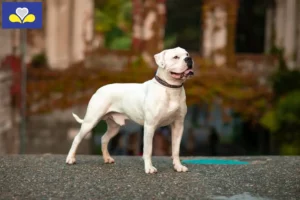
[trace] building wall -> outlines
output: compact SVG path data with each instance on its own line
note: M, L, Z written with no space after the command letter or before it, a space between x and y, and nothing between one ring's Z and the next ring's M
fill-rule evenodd
M0 68L0 117L0 154L10 153L15 151L14 147L15 147L16 138L14 138L13 128L12 117L11 98L10 94L11 78L11 73L8 69Z
M76 113L79 117L83 117L85 113L86 105L81 107L77 107L71 108L66 110L54 111L48 114L40 115L34 115L29 118L27 122L27 131L25 152L28 154L41 154L45 153L58 154L67 154L70 148L74 138L77 133L78 133L80 126L75 120L72 115L72 112ZM92 150L91 149L91 145L90 134L80 143L77 153L80 154L90 154Z
M12 34L11 30L5 30L1 28L2 26L2 18L0 18L0 61L7 55L11 53L12 49L11 48L11 34ZM2 16L2 6L0 6L0 16Z
M300 6L300 1L294 0L275 0L275 4L270 4L267 10L266 19L266 32L265 36L266 40L265 47L266 45L266 53L273 47L284 50L284 57L288 67L291 69L295 69L295 68L299 69L300 65L300 47L299 49L300 41L300 16L299 12Z
M45 0L46 7L45 12L45 52L47 56L48 62L51 68L56 69L65 69L71 64L75 62L82 61L85 56L85 52L88 48L86 44L92 38L93 34L93 12L94 8L93 4L93 0L87 0L83 1L77 0Z
M45 0L43 4L43 29L35 29L27 30L26 62L29 63L34 56L41 53L45 53L50 67L54 69L64 69L74 62L82 61L85 56L85 51L88 49L87 44L93 39L93 9L94 11L93 0L87 0L83 1L77 0ZM4 30L0 28L0 59L9 54L13 53L13 46L15 49L14 53L19 56L21 47L20 34L20 30ZM0 16L1 14L1 6L0 8ZM33 1L40 1L38 0L30 0ZM0 26L1 24L1 18L0 20Z

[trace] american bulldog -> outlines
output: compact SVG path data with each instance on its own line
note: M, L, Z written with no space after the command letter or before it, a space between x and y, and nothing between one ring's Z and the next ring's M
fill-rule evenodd
M152 79L140 84L136 83L117 83L106 85L98 89L91 98L88 105L85 117L81 120L75 113L73 115L77 122L81 123L81 127L72 144L66 160L66 164L74 164L76 151L78 146L82 140L97 124L101 120L105 120L107 124L107 131L101 138L103 158L105 163L114 163L114 159L110 155L107 147L109 142L119 131L120 127L124 125L126 120L132 120L137 123L144 126L144 146L143 150L144 168L146 173L156 173L157 169L153 165L151 161L153 137L155 131L158 127L170 125L172 133L172 156L174 168L177 172L185 172L189 169L182 165L179 157L180 145L184 127L184 120L187 110L185 91L183 85L186 79L193 75L193 61L188 52L182 48L179 47L171 49L167 49L153 56L158 67L155 77Z

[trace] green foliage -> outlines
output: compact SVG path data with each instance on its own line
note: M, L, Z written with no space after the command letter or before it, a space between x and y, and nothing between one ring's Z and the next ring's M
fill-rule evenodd
M282 155L300 155L300 130L299 132L300 124L300 90L296 90L298 91L291 92L286 95L281 97L275 104L274 109L267 112L263 116L260 120L260 123L271 131L273 138L279 145L279 150Z
M284 50L274 46L271 50L271 54L277 55L279 62L279 69L275 72L271 78L272 87L274 92L274 96L273 109L264 114L260 121L266 127L273 133L273 138L279 146L280 153L284 155L295 155L300 154L300 130L299 132L300 125L300 71L296 70L288 70L284 57Z
M109 45L107 45L108 48L114 50L126 50L130 47L131 43L131 38L124 36L120 36L122 37L115 38L114 41L113 39Z
M277 98L290 92L297 90L300 88L300 71L296 70L289 70L287 67L284 57L284 50L275 46L271 49L271 54L275 55L278 57L279 63L279 69L275 72L271 78L271 81L272 85L275 95Z
M95 11L95 30L98 32L104 32L108 31L114 26L114 22L112 18L111 18L102 11L101 11L97 9Z
M278 129L278 124L276 120L276 115L274 110L272 110L267 112L261 117L260 122L264 127L269 129L272 133L276 132Z
M95 3L96 7L95 12L95 30L98 32L104 33L105 37L105 47L111 49L117 49L121 50L125 49L129 49L131 45L131 38L132 18L131 13L132 9L132 5L131 1L125 0L97 0Z
M278 123L279 126L283 128L293 128L291 129L297 128L297 131L300 126L300 90L297 91L293 92L292 92L281 98L277 104L276 109L276 115Z
M299 89L300 87L300 71L296 70L292 70L282 69L280 70L278 70L273 76L271 80L272 80L272 83L273 87L276 97L279 97L288 93Z
M164 40L164 47L167 48L171 48L175 46L177 38L177 34L171 34L173 35L166 36Z
M145 63L142 56L140 55L138 55L134 60L133 58L132 64L132 68L134 68L139 69L141 65L142 66L145 66Z
M105 46L110 49L113 50L125 50L129 48L131 44L131 37L129 37L126 35L124 35L123 31L117 27L113 27L110 31L106 32L105 37Z
M271 56L272 55L276 55L278 59L279 63L279 70L286 70L287 68L287 67L284 57L284 49L276 47L277 46L273 46L270 51Z
M299 142L297 143L296 141L290 144L283 144L280 149L280 152L284 155L299 155L300 153Z
M31 61L31 65L36 68L41 67L43 67L47 65L47 60L46 55L45 53L42 53L34 55Z
M288 93L287 95L281 97L276 104L275 103L274 109L269 111L264 114L260 121L262 125L263 125L267 128L272 132L274 133L278 131L283 133L286 132L297 132L300 127L300 90L297 91Z

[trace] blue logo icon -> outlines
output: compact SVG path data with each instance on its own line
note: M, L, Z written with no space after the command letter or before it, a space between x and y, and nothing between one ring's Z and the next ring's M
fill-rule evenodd
M42 28L42 2L2 2L2 28L5 29L38 29Z

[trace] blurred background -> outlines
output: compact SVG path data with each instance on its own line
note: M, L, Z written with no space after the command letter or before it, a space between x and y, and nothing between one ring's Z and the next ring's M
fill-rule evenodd
M249 155L300 155L300 0L127 0L43 0L43 28L34 30L0 30L0 154L15 154L19 153L36 154L46 153L59 154L67 154L72 142L80 127L71 115L72 112L84 117L88 101L94 92L103 85L118 82L143 82L154 77L156 67L152 56L163 49L179 46L188 50L194 59L196 75L185 83L188 107L183 138L181 145L181 156L197 155L214 156ZM128 122L110 143L110 151L112 155L142 155L142 145L143 127L132 122ZM101 137L106 130L106 123L101 121L79 146L78 154L101 154ZM155 132L153 156L171 155L171 135L169 127L161 127Z

